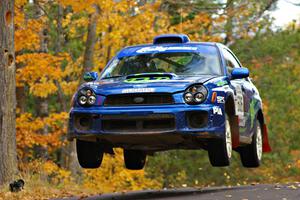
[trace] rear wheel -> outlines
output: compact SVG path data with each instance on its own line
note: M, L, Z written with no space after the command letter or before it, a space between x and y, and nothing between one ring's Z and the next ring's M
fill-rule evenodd
M144 151L136 150L124 150L124 157L125 165L127 169L135 170L139 170L144 168L146 161L146 153Z
M219 167L228 166L230 165L230 161L232 154L232 137L229 119L228 115L226 113L225 120L225 132L224 137L225 138L212 141L209 144L208 153L210 162L212 166Z
M76 141L77 155L78 160L81 167L86 168L96 168L100 167L103 157L103 151L101 147L101 144L94 142L92 142L80 140L77 139Z
M246 146L240 148L240 155L242 163L244 167L252 168L259 167L262 157L263 147L262 149L263 144L262 137L261 122L260 124L259 120L256 120L255 127L255 131L253 135L252 142L252 143Z

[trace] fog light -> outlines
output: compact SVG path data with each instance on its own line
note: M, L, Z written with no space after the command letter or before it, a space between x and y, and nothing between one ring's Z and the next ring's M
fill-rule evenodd
M79 119L79 124L83 127L89 127L90 123L90 119L85 117L83 117Z
M194 128L194 129L198 128L202 128L206 126L207 126L208 120L208 113L204 111L191 111L186 113L186 119L190 128Z
M90 116L86 116L80 115L79 116L75 116L75 128L79 130L84 131L91 129L92 125L92 121L93 122L91 117Z

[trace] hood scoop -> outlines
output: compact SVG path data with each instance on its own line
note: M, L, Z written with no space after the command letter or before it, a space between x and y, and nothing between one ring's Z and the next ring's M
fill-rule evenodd
M137 83L148 82L159 81L166 80L170 80L178 76L175 75L177 74L169 73L140 73L142 74L137 74L129 75L127 76L124 82L131 83Z

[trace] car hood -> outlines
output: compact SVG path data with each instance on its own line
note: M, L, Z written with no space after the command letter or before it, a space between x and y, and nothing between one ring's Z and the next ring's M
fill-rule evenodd
M216 77L211 75L203 75L201 76L179 76L173 77L168 80L155 80L139 82L127 82L126 77L116 78L104 79L97 81L85 83L80 88L88 87L92 88L96 94L107 96L106 95L116 94L133 93L161 92L159 93L174 93L183 91L190 85L197 83L204 83Z

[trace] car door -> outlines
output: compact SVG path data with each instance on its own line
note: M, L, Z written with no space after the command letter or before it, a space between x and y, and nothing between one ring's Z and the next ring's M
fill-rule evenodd
M252 121L251 123L250 109L250 105L254 92L252 85L248 78L242 78L244 79L239 79L231 80L231 84L234 88L235 92L234 102L235 100L235 111L238 116L239 120L239 127L240 135L242 136L242 140L244 135L245 136L244 140L248 140L251 133L251 128ZM226 63L227 71L227 72L229 76L234 68L238 68L242 67L240 63L233 53L228 49L224 47L223 51L223 55Z

